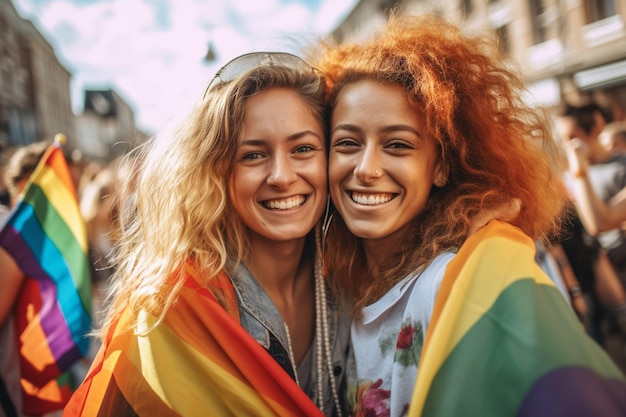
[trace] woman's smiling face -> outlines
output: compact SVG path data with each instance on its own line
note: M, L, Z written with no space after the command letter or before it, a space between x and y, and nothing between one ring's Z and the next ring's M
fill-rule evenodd
M235 210L252 234L269 240L282 241L301 238L311 231L322 215L327 199L327 165L323 127L304 100L295 91L281 88L272 88L250 97L246 103L246 114L229 184L229 194Z
M415 108L409 103L405 90L399 85L368 80L363 80L348 85L340 92L332 115L329 166L329 183L331 196L336 207L351 232L361 238L386 244L391 244L404 233L408 224L423 210L434 182L445 179L435 141L425 133L423 122Z

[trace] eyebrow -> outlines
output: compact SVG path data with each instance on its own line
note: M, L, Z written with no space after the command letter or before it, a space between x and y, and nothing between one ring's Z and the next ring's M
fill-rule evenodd
M295 134L288 136L288 141L291 141L299 139L303 137L311 135L314 136L323 141L321 137L316 133L310 130L306 130L304 131L295 133Z
M322 138L316 133L310 130L306 130L304 131L298 132L291 135L287 136L287 141L290 142L297 140L303 137L311 135L316 137L319 140L323 142ZM245 145L254 146L258 146L266 144L267 140L263 139L246 139L240 142L240 146Z
M382 133L387 133L399 131L407 131L413 133L419 137L422 137L422 134L417 130L410 126L402 124L397 124L393 125L384 126L380 131ZM350 124L340 124L332 129L332 133L338 130L345 130L353 132L361 132L362 130L358 125Z

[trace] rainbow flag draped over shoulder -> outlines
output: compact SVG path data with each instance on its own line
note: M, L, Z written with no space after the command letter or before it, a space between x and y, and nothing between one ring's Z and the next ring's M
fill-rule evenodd
M87 355L89 340L86 336L91 326L91 282L87 244L86 229L78 207L76 192L59 142L55 142L45 152L27 184L18 202L0 229L0 245L14 260L25 277L17 299L14 312L19 351L21 385L23 396L23 411L28 414L37 414L62 409L70 396L69 375L65 372L77 361Z
M626 382L623 375L600 347L586 335L571 308L549 279L534 262L535 251L533 242L517 228L493 220L487 226L467 240L448 267L436 302L421 358L409 416L447 417L451 416L478 417L530 416L535 417L626 416Z
M168 311L163 320L155 326L156 318L147 313L140 315L138 332L128 328L129 318L125 312L111 328L84 382L76 391L64 411L64 417L129 416L324 416L314 404L262 346L257 343L239 323L234 288L223 272L211 281L211 291L199 285L198 271L189 265L184 267L185 281L177 300ZM219 303L213 294L216 287L220 289L220 300L227 300L226 307ZM227 305L236 307L227 311Z

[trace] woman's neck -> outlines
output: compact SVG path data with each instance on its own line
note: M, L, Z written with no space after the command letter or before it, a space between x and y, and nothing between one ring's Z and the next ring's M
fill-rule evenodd
M250 272L269 294L274 294L288 298L295 292L300 277L309 273L311 263L306 259L311 257L304 253L306 238L282 242L270 241L254 236L250 236L250 255L245 259L245 263ZM307 267L306 272L302 270Z
M403 242L404 233L396 233L380 239L363 239L363 245L367 264L369 271L375 271L379 269L392 254L397 252Z
M314 304L315 300L314 291L314 278L313 267L315 253L314 249L308 250L305 238L287 242L270 242L261 239L257 240L253 238L251 242L251 249L249 258L245 260L246 265L250 272L265 290L281 315L290 333L295 362L299 364L306 354L312 344L315 317Z

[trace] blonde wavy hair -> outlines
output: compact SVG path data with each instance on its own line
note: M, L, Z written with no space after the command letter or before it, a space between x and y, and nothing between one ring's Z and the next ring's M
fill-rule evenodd
M362 308L379 298L408 273L422 268L439 253L462 245L469 233L471 221L480 211L497 208L518 197L522 206L519 216L511 222L533 239L543 240L560 230L565 199L558 177L563 162L551 132L550 120L546 113L523 103L524 84L514 71L514 67L498 54L495 44L489 38L465 36L456 26L436 16L410 16L392 15L387 24L369 40L360 44L324 45L315 65L325 73L329 80L328 100L332 107L344 86L366 79L403 86L410 101L425 122L427 133L436 140L443 164L449 168L448 183L442 188L434 187L424 210L413 220L407 237L385 264L368 269L361 240L350 233L338 213L334 214L325 242L325 267L333 277L331 283L337 291L354 298L353 312L358 315Z
M302 72L281 66L261 66L250 70L232 81L212 88L181 122L151 139L127 157L133 160L135 174L120 197L126 204L119 217L123 230L115 251L113 286L109 296L111 304L99 336L104 337L108 329L123 311L130 311L131 317L136 319L140 311L144 310L161 319L176 299L183 282L182 265L191 261L200 272L205 285L219 272L243 260L248 250L245 228L233 209L228 192L229 177L242 130L246 100L261 91L273 88L284 88L296 91L309 106L324 127L325 117L325 79L318 71Z

